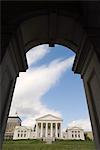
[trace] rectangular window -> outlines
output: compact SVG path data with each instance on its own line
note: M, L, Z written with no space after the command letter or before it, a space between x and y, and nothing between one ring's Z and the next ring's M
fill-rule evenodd
M24 137L26 137L26 134L24 134Z
M23 135L24 134L21 134L21 138Z
M19 138L19 134L18 132L18 136Z
M74 137L73 133L72 135L72 139Z
M75 137L77 137L77 134L75 134Z

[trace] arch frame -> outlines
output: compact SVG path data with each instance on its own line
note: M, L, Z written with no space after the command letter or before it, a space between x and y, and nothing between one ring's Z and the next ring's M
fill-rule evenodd
M35 15L31 15L28 20L26 19L21 22L17 27L7 47L3 58L0 66L1 72L0 82L2 86L1 88L5 86L7 83L7 88L3 89L1 89L2 97L1 103L2 105L1 119L2 123L1 125L2 133L0 136L2 142L3 138L10 107L14 89L15 87L16 78L18 77L19 72L25 71L28 67L26 57L26 52L31 48L40 44L49 44L49 46L54 46L54 44L60 44L64 46L66 46L70 48L76 53L76 57L74 62L73 69L74 72L80 74L83 80L86 93L87 101L91 119L94 136L96 144L97 150L99 150L100 146L100 118L99 114L100 114L99 108L100 104L99 100L100 96L99 92L100 88L100 69L99 67L100 65L98 53L95 52L95 48L94 46L89 39L88 36L82 26L78 19L79 19L79 17L76 13L73 17L72 13L67 12L67 14L65 14L63 10L60 14L57 9L50 9L47 13L40 12L41 15ZM94 72L92 71L95 70ZM98 84L93 84L96 83ZM92 98L92 103L91 101Z

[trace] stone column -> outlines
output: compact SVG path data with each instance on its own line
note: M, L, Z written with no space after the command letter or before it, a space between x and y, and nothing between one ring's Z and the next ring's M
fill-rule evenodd
M56 139L58 137L58 133L57 122L56 125Z
M51 137L53 137L53 123L51 123Z
M82 48L81 47L77 54L74 62L73 69L74 72L80 74L82 79L83 79L84 86L86 95L87 101L90 117L92 127L93 131L94 138L96 145L96 149L99 150L100 148L100 62L98 58L94 48L92 44L86 39Z
M16 33L16 38L13 37L9 44L8 48L6 48L6 50L5 54L0 63L0 130L1 128L0 137L0 147L2 144L3 140L6 126L7 120L9 113L12 100L14 89L15 89L16 79L19 75L19 72L25 72L28 67L27 64L26 57L23 45L22 37L21 36L18 38Z
M42 139L43 135L43 122L41 122L41 134L40 136Z

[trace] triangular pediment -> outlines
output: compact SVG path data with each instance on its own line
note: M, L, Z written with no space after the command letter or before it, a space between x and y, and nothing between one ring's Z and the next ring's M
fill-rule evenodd
M44 121L42 120L46 121L49 120L47 121L51 120L55 121L53 120L58 121L56 120L62 121L62 119L53 115L49 114L46 115L41 117L36 119L36 120L40 121Z

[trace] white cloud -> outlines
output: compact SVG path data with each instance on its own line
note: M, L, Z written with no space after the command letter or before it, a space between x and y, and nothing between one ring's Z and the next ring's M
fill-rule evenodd
M85 119L75 120L68 124L68 127L74 127L75 126L83 128L85 131L91 131L92 130L91 127L90 119L88 118Z
M12 115L17 111L19 115L23 118L23 125L28 125L32 126L34 124L35 118L39 117L42 115L49 113L56 115L61 117L61 113L58 111L53 109L49 109L49 106L46 106L43 102L43 97L60 79L63 73L68 69L72 67L74 56L64 60L58 59L57 59L53 61L48 65L43 65L39 67L33 68L31 68L24 73L20 73L19 77L17 80L16 86L13 98L12 106L10 111L10 115ZM33 64L34 62L34 60L32 61L29 54L30 63L28 64ZM36 59L35 63L37 61ZM34 52L33 55L34 57ZM38 59L39 61L39 56Z
M38 46L34 48L33 48L29 51L28 51L26 55L28 59L27 58L28 64L30 66L40 60L46 55L49 53L51 48L49 47L47 46L49 45L41 45L39 46Z

